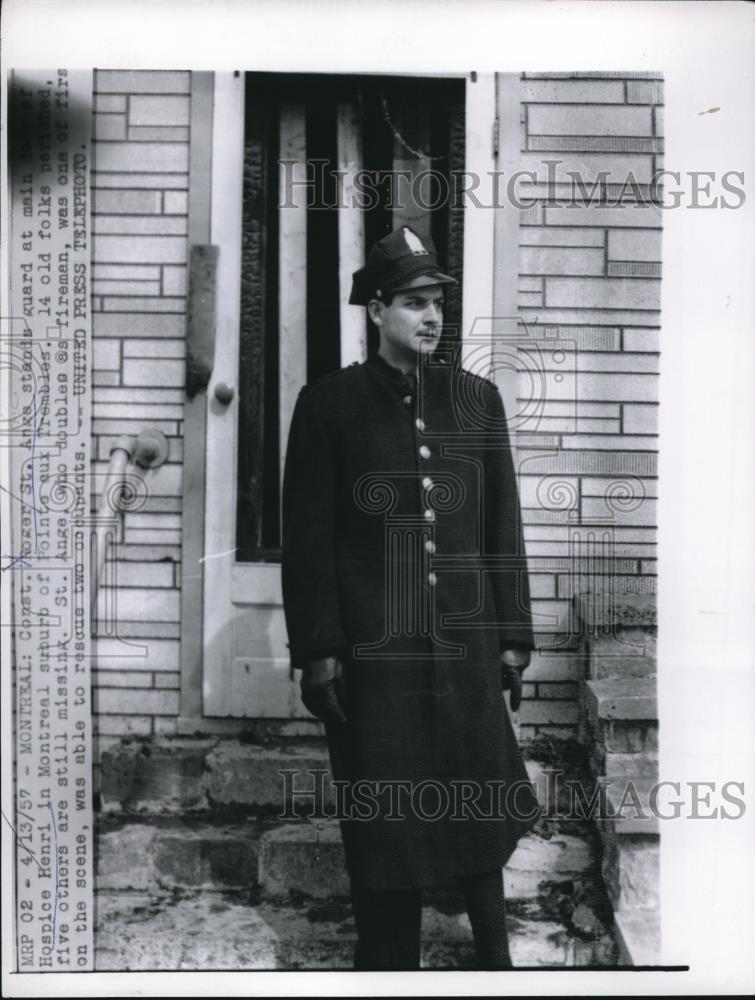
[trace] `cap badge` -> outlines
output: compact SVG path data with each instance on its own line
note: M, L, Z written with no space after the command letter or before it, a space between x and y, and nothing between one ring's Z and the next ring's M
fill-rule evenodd
M411 230L406 227L403 227L403 232L404 238L409 248L414 256L429 255L429 253L422 243L417 235Z

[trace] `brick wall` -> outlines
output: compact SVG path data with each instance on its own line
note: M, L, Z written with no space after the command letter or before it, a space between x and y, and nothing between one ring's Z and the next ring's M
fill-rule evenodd
M523 736L572 733L577 718L576 683L583 666L569 650L570 600L575 592L613 588L616 592L654 594L656 581L657 413L661 239L660 208L646 203L654 170L662 169L662 81L652 73L526 73L521 80L521 170L531 171L519 193L534 204L524 209L520 231L519 314L536 349L520 353L520 407L544 387L545 406L528 408L517 439L525 529L536 612L543 617L537 627L539 651L526 675L525 700L520 713ZM576 205L570 172L579 173L589 198L595 183L594 204Z
M144 488L124 516L113 583L100 596L100 621L118 620L118 638L98 638L98 659L94 676L94 703L100 750L124 735L146 735L172 728L178 710L179 667L182 435L185 335L185 305L189 147L190 74L186 72L106 71L94 73L93 249L94 370L93 375L93 427L96 482L101 489L112 443L118 436L156 427L166 435L170 446L169 460L159 469L145 472Z

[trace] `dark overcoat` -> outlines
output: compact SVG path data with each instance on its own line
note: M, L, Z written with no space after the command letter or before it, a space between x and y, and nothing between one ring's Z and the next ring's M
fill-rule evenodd
M292 418L283 485L283 598L293 666L336 651L345 662L347 723L326 726L334 777L351 783L348 818L341 825L350 877L371 888L420 888L449 884L456 876L500 868L508 859L520 834L535 822L536 801L514 736L501 689L500 652L507 648L532 648L531 610L516 483L501 398L495 384L436 358L426 359L414 382L378 356L323 378L301 390Z

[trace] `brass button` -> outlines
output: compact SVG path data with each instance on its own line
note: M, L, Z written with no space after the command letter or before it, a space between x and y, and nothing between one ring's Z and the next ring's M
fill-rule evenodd
M426 521L431 522L435 521L435 512L429 508L424 511L424 517Z
M433 480L429 476L425 476L422 480L422 485L424 489L428 491L432 489L434 485Z
M434 542L430 539L426 539L424 545L426 552L433 554L436 550L436 546Z
M413 397L409 395L408 395L404 397L403 398L403 403L406 407L410 407L412 405L413 401Z
M415 424L418 429L418 430L423 431L425 430L425 425L424 421L420 418L415 419Z
M427 446L423 445L419 449L419 454L423 459L427 459L431 457L431 451Z
M433 571L428 574L428 584L433 587L437 584L438 580L436 575Z

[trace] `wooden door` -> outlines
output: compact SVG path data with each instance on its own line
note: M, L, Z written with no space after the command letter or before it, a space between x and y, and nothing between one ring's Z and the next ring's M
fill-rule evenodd
M412 203L364 205L356 195L360 172L378 167L407 171L411 180L421 170L493 170L494 76L436 80L246 74L216 74L212 180L212 242L218 246L216 361L208 391L206 522L205 536L203 709L205 716L291 718L308 717L289 667L280 583L280 485L289 423L298 391L308 380L367 356L376 346L375 331L369 329L364 310L347 304L352 274L364 261L365 246L406 221L434 236L443 266L460 279L468 267L476 274L451 307L451 336L459 337L473 316L489 316L492 307L493 213L469 205ZM401 93L415 95L412 101L398 100Z

